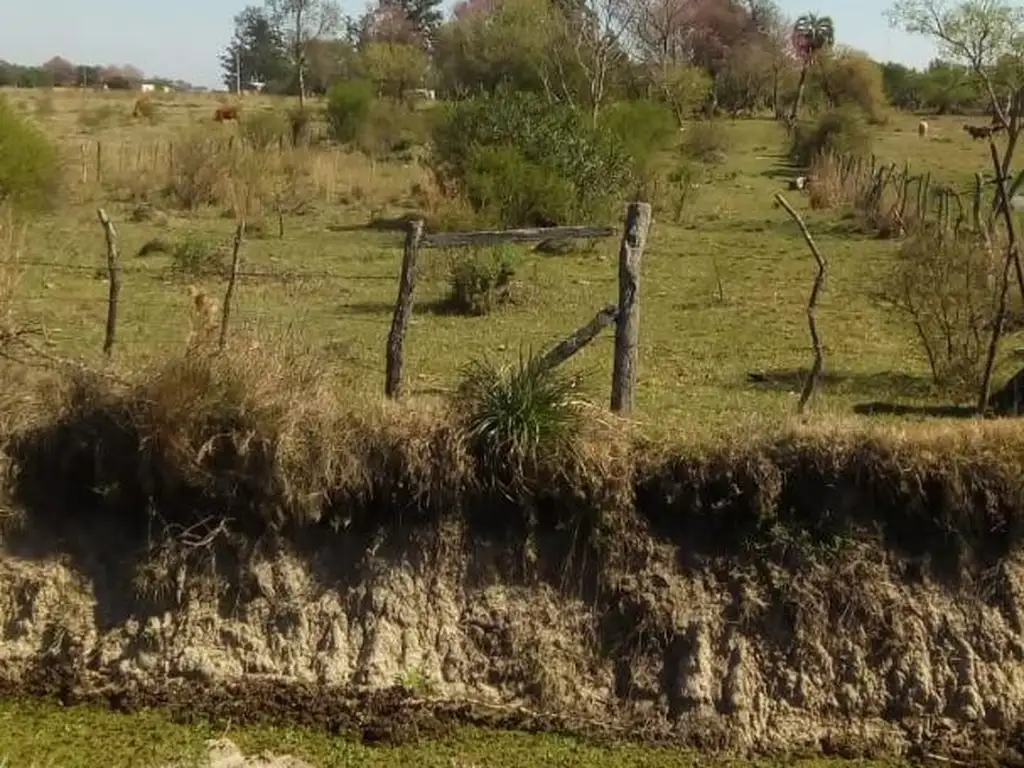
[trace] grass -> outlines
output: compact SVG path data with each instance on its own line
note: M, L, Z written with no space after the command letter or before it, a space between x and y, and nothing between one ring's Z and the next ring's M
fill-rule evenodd
M651 434L712 432L742 423L779 424L793 411L800 373L811 363L804 307L815 268L797 229L771 200L787 176L784 133L773 121L745 120L721 125L729 133L728 156L688 208L687 224L675 225L669 210L658 211L643 267L638 417ZM266 335L286 333L322 359L337 384L354 398L380 396L383 378L383 356L400 261L400 235L356 229L375 215L397 215L415 208L426 180L422 168L399 161L375 161L339 150L314 149L315 198L304 215L287 215L283 240L269 215L266 235L243 244L243 270L263 275L241 280L232 321ZM54 352L97 361L102 344L107 283L94 274L104 260L103 239L93 209L102 202L120 226L123 253L133 254L154 237L174 239L187 233L228 249L234 226L218 207L148 221L130 221L135 204L112 201L118 177L137 178L168 155L167 143L187 126L211 119L214 99L194 96L159 96L161 120L156 125L126 119L85 133L74 116L102 101L130 114L131 101L122 96L56 93L53 113L38 120L64 144L71 168L94 161L95 141L103 142L107 181L101 189L89 181L56 216L34 220L24 259L60 265L27 267L17 302L24 319L45 323ZM461 317L427 311L443 302L447 289L443 254L426 251L406 352L410 395L428 397L453 389L459 367L475 356L513 362L520 346L542 348L556 342L616 296L616 242L608 240L585 252L555 257L523 252L518 277L530 285L530 301L483 317ZM909 325L877 300L878 280L899 246L855 233L836 211L805 211L810 226L830 264L830 276L818 311L830 375L814 408L827 414L846 414L859 402L884 400L923 405L942 401L930 388L927 363ZM164 356L185 337L186 289L167 282L168 255L126 262L117 358L130 368ZM916 134L916 117L904 115L877 129L876 153L931 172L934 179L963 184L988 161L986 145L970 142L956 117L935 119L931 138L923 142ZM610 380L612 338L606 332L569 364L571 369L592 369L591 392L603 402ZM245 110L265 109L276 103L268 97L246 97ZM749 372L768 372L772 386L749 386ZM201 284L213 295L223 294L222 280L208 275ZM214 125L226 138L236 128Z
M745 767L772 768L783 765L804 768L894 767L903 763L829 760L718 760L674 749L651 747L596 747L569 738L463 729L444 742L383 748L368 747L307 729L264 726L225 730L207 723L188 725L174 724L158 713L146 712L129 717L86 706L65 708L38 701L0 701L0 764L8 768L36 767L85 768L103 764L112 768L200 765L207 739L228 737L247 755L270 751L277 755L291 755L323 768L358 765L373 768L412 765L441 768L561 766L587 768L643 766L647 768Z

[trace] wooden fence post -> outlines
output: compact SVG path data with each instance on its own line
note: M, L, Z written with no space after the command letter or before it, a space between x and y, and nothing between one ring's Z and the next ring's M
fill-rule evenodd
M423 232L423 220L409 221L404 247L399 289L386 349L386 372L385 393L388 398L396 400L402 396L403 383L402 378L404 340L413 309L413 297L416 279L416 265L419 247Z
M101 184L103 180L103 157L102 142L97 139L96 150L96 172L95 176L97 184Z
M240 249L245 231L246 223L244 217L238 223L234 237L230 276L226 290L222 312L220 333L218 347L219 351L223 352L226 346L229 321L231 309L231 304L239 270Z
M103 208L99 208L97 213L100 222L104 229L107 248L107 262L109 277L108 311L107 316L105 339L103 349L104 354L108 357L112 354L116 333L118 303L121 284L121 270L116 229Z
M619 297L612 380L611 410L626 415L632 412L634 403L639 325L639 303L640 269L643 253L652 219L650 203L632 203L628 206L619 256Z

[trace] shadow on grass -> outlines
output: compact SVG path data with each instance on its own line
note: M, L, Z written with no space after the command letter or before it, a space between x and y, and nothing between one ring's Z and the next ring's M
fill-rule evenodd
M933 392L930 379L925 377L887 371L875 373L847 373L840 371L828 371L823 373L819 381L819 386L826 390L842 391L859 395L883 398L887 396L892 397L896 392L900 396L911 398L926 398L932 396ZM805 368L755 372L748 373L746 380L748 385L761 389L783 391L799 391L803 385L809 370Z
M976 410L973 406L939 405L915 405L878 401L865 403L860 403L853 406L854 413L866 416L892 416L911 417L915 416L922 417L950 419L956 418L960 419L973 418L976 414Z

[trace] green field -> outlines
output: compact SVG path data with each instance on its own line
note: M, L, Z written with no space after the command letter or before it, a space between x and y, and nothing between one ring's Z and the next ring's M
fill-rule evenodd
M790 415L811 354L804 308L816 269L796 226L772 198L793 174L784 164L785 133L773 120L727 122L727 159L697 191L676 225L667 206L658 206L643 265L638 417L653 433L688 433L731 428L742 422L775 423ZM131 120L131 99L118 95L20 91L9 97L65 146L69 199L55 216L30 221L22 256L25 265L13 306L22 322L44 324L52 354L99 361L106 309L105 249L95 207L104 205L120 229L124 266L117 359L128 368L180 351L189 329L189 280L169 275L167 254L135 255L148 240L199 236L226 254L235 224L220 205L189 212L169 209L155 221L131 221L141 198L162 206L154 190L171 144L189 124L212 124L213 98L181 95L163 97L156 124ZM397 288L401 234L360 229L371 217L412 211L427 170L413 162L371 161L360 155L322 146L313 150L310 212L286 218L283 240L271 215L243 245L243 276L234 302L233 327L250 329L262 344L292 344L310 352L354 398L382 393L384 348ZM599 308L616 299L617 237L584 252L560 256L521 251L517 272L517 302L483 317L453 317L433 310L446 291L447 253L426 250L407 350L408 392L413 396L433 396L452 388L459 366L476 356L513 360L522 349L546 347L590 319ZM827 379L813 409L818 413L848 414L854 404L870 401L913 403L944 402L932 389L928 365L909 321L881 303L878 289L899 243L859 232L841 211L808 211L804 193L785 192L805 216L831 267L818 315L826 350ZM957 117L930 118L931 136L919 138L914 115L898 114L876 130L876 155L932 174L934 181L966 187L975 171L986 170L988 143L970 141ZM589 389L600 403L609 395L612 338L607 332L569 364L590 372ZM225 284L220 277L193 280L219 300ZM95 183L95 143L103 143L104 183ZM746 380L749 372L767 373L772 385L753 387ZM273 107L271 98L247 97L248 110ZM217 126L226 137L236 128ZM82 118L100 111L103 120Z
M226 728L204 724L188 726L173 724L157 713L144 713L129 717L83 707L65 709L37 702L0 702L0 764L8 768L35 767L85 768L101 764L113 766L184 766L202 764L206 740L228 737L247 756L270 752L276 756L290 755L322 767L351 766L382 768L415 765L427 768L470 768L474 766L501 768L533 766L643 768L731 768L773 768L784 765L799 768L819 768L869 766L880 768L904 764L891 762L790 759L743 761L732 759L715 759L671 748L624 746L593 746L568 738L464 729L445 742L393 747L366 747L305 729L264 727Z

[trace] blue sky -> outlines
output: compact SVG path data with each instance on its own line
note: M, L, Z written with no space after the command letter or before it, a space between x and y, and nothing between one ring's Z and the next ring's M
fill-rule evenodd
M178 78L209 87L220 86L218 55L231 37L233 17L248 0L173 0L169 3L133 0L0 0L0 58L23 64L38 64L57 54L78 63L135 64L147 74ZM876 58L923 66L935 54L930 42L890 29L883 15L891 0L781 0L782 7L791 16L810 11L833 17L839 42L865 50ZM344 11L357 14L365 8L366 0L343 0Z

